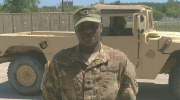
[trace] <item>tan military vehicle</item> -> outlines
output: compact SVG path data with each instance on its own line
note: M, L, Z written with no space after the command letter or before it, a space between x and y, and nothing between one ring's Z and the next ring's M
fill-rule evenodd
M124 52L136 67L137 77L141 79L155 79L157 75L162 73L166 73L170 74L169 79L169 83L170 89L174 96L180 100L180 83L179 85L180 79L180 36L178 32L166 32L158 31L154 30L153 15L152 8L142 5L96 5L100 10L104 27L101 40L103 44L120 50ZM55 32L54 31L48 32L44 32L40 31L38 32L29 32L6 34L0 34L0 63L7 62L11 62L8 69L8 75L9 81L13 88L19 93L25 95L35 95L40 92L40 88L42 77L44 70L44 65L46 62L51 60L54 54L63 49L66 49L79 43L74 32L61 31Z

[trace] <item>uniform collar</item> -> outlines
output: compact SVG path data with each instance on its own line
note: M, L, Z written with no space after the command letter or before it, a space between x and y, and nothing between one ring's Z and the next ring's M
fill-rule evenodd
M108 54L105 49L105 47L101 42L101 49L99 50L99 54L96 56L94 60L95 60L100 63L107 63L105 62L109 61L109 57ZM79 61L77 62L85 63L80 50L79 49L79 45L77 45L74 49L71 57L70 58L72 62Z

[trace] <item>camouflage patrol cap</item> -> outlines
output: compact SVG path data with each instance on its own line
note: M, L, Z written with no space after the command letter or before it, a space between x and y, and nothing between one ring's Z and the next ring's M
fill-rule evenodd
M89 7L86 7L79 9L73 14L74 26L74 27L83 22L87 21L101 23L101 19L98 9L95 7L91 7L93 6Z

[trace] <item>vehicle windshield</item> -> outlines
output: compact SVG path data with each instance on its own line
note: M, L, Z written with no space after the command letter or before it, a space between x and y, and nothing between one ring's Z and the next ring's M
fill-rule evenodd
M127 15L123 14L125 15L121 15L107 16L102 16L103 27L103 31L102 36L131 36L134 34L132 33L133 27L133 20L132 15L129 15L125 14Z

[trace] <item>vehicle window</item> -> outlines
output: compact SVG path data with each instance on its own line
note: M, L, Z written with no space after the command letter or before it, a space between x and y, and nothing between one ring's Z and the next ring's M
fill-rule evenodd
M153 27L152 23L152 19L151 12L148 12L149 25L149 29L152 29Z
M127 24L126 28L133 28L133 22L132 18L128 16L126 19L127 19Z
M112 17L104 17L102 18L103 26L103 31L102 36L131 36L133 35L132 30L133 25L132 22L133 24L132 18L131 18L128 16L114 16Z
M142 11L143 14L146 18L147 19L147 11ZM148 22L149 24L148 20L145 20L146 22L146 29L148 29ZM145 29L144 31L146 31Z
M103 27L103 31L101 35L102 36L109 36L110 32L110 17L102 17Z

